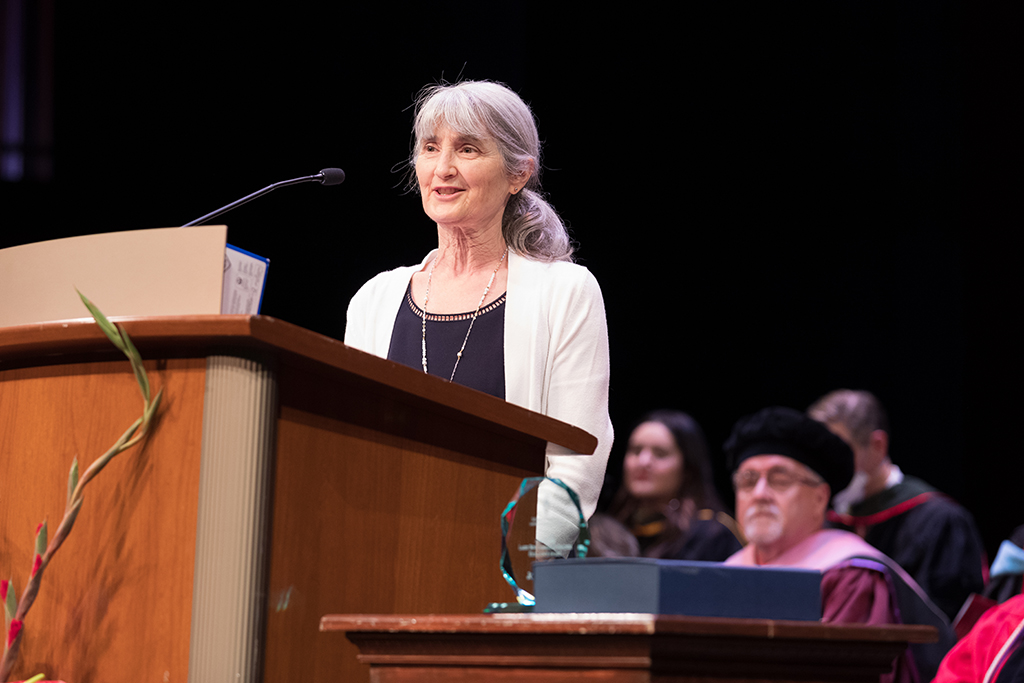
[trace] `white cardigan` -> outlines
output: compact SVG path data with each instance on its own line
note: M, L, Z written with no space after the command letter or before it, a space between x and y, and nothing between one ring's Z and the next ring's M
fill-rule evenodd
M614 434L608 412L609 370L608 336L603 298L597 281L585 267L566 262L543 263L508 252L508 276L504 332L505 396L507 401L579 427L598 438L597 451L591 456L558 457L571 452L550 442L547 448L546 476L563 480L579 494L584 514L589 518L596 507ZM345 344L387 358L394 323L412 276L434 256L432 251L421 264L380 273L361 287L348 306ZM571 511L562 511L571 522Z

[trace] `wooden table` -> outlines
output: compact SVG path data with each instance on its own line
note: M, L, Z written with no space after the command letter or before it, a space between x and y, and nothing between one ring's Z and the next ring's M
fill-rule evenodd
M342 631L359 649L358 661L369 665L371 683L523 681L533 683L572 680L630 683L657 681L878 681L879 675L890 670L893 661L911 642L934 642L935 629L925 626L874 626L634 614L515 614L507 615L327 615L321 621L321 631Z

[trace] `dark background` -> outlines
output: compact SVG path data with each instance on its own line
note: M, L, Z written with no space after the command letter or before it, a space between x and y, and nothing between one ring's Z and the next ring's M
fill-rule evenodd
M224 217L232 243L272 259L263 313L341 339L347 302L362 282L381 270L418 261L437 239L415 196L402 193L414 94L439 79L491 79L506 82L533 106L545 142L544 186L579 242L578 261L594 271L605 292L612 353L611 411L618 433L616 457L635 417L654 407L677 407L691 412L709 433L724 494L730 496L719 448L736 418L772 403L801 408L840 385L873 390L890 410L893 461L952 495L974 512L990 553L1024 518L1020 505L1021 343L1022 280L1019 268L1022 50L1019 6L941 2L706 3L655 12L636 2L610 11L552 9L553 3L514 2L436 7L373 3L356 8L310 9L250 4L237 13L173 4L23 3L28 153L25 179L0 183L0 247L86 233L179 225L274 182L340 165L349 176L339 188L309 184L279 190Z

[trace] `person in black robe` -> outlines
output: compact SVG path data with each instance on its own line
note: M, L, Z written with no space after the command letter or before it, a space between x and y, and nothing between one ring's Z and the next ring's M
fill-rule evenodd
M904 475L890 459L888 452L888 420L878 399L869 392L840 389L827 394L807 409L809 416L823 423L854 450L856 474L851 484L835 496L829 518L831 525L854 531L905 569L932 600L950 619L954 619L970 595L983 591L985 558L982 542L970 513L954 500L917 478Z

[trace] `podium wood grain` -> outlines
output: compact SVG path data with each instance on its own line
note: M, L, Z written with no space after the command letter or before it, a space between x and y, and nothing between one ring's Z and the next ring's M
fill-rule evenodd
M25 632L16 679L44 672L48 678L72 681L184 680L187 672L192 588L205 361L190 359L145 362L155 387L163 387L166 395L156 429L159 436L119 456L85 489L83 506L73 531L46 569L38 597L25 622ZM111 446L141 412L142 404L130 365L126 361L29 367L0 371L0 569L22 592L31 568L35 527L46 518L52 536L65 511L68 469L77 455L82 470Z
M20 672L76 681L183 681L188 671L194 596L201 567L217 567L217 557L196 557L201 465L210 358L239 357L265 368L277 383L267 410L272 430L266 527L243 530L256 536L261 585L253 587L261 622L251 625L258 667L240 680L366 680L367 670L356 662L355 646L341 646L317 630L323 613L472 612L509 592L498 571L500 512L522 477L542 473L547 440L582 453L592 452L597 441L581 430L481 394L349 348L334 340L270 318L236 316L121 319L145 359L154 385L166 387L159 423L142 450L121 455L89 486L76 528L47 571L40 595L27 620ZM105 450L139 413L141 403L130 369L90 320L0 328L0 570L13 575L19 591L29 570L34 530L45 516L53 529L63 513L68 466L76 453L84 467Z

